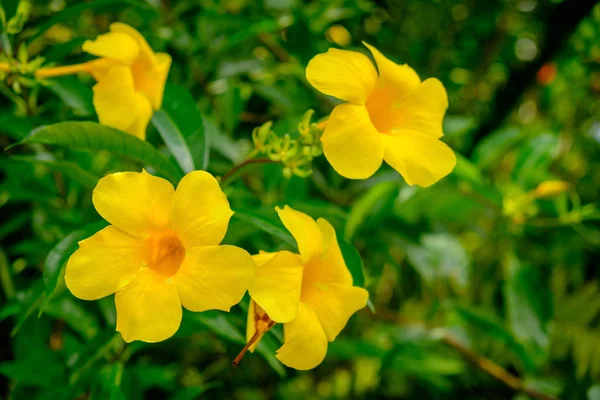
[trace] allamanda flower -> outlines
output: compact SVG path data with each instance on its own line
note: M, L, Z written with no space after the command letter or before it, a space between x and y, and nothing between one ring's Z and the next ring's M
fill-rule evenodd
M84 43L82 49L86 52L102 58L89 62L90 72L98 83L93 87L94 95L93 102L99 118L100 123L132 134L145 140L146 130L154 110L160 110L166 80L171 63L171 57L165 53L154 53L142 35L136 30L128 25L121 23L112 23L110 27L110 32L99 36L94 40L89 40Z
M144 172L123 172L107 175L100 180L93 192L92 200L96 209L103 218L112 224L79 244L79 248L68 260L65 277L66 285L76 297L86 300L94 300L116 293L117 329L127 342L138 340L155 343L169 338L178 330L182 316L182 307L195 312L216 309L227 311L241 300L254 273L255 263L247 252L235 246L219 245L225 235L232 212L227 199L213 176L203 171L193 171L185 176L175 190L169 182Z
M456 163L455 155L449 147L441 141L443 116L448 105L446 90L438 79L431 78L422 82L414 70L407 65L398 65L388 59L375 48L365 43L374 57L378 71L366 55L356 52L333 49L314 57L307 66L306 76L311 85L323 93L347 102L334 107L321 139L325 156L337 172L346 178L359 179L368 178L376 172L384 160L402 175L409 185L429 186L451 172Z
M264 333L276 323L284 323L284 344L277 352L277 358L285 365L300 370L312 369L322 362L326 354L328 343L334 340L344 327L352 314L365 307L368 299L368 293L365 289L352 286L353 279L345 263L338 244L334 228L324 219L314 220L307 215L286 206L282 209L276 209L283 223L297 241L300 255L285 251L274 253L262 253L254 256L257 266L255 278L248 289L252 299L249 310L247 328L247 347L252 351ZM238 363L245 349L234 363Z

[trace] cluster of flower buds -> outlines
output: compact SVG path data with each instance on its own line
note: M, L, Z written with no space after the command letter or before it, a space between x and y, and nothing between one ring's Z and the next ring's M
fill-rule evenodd
M255 148L253 153L264 155L272 161L282 164L284 166L283 173L284 177L290 178L294 175L301 177L308 177L312 172L312 159L322 154L322 147L319 139L323 129L320 124L312 122L314 110L308 110L304 115L301 121L298 125L298 131L291 134L287 133L281 136L272 131L272 124L271 120L253 130L252 137Z

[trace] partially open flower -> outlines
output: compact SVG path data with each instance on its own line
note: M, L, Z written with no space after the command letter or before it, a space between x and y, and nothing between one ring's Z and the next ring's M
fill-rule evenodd
M99 36L94 40L89 40L84 43L82 48L86 52L102 58L93 61L89 64L91 74L98 82L94 87L94 105L101 123L132 134L142 139L146 138L146 129L154 110L160 110L165 85L171 62L171 57L165 53L154 53L142 35L136 30L128 25L121 23L112 23L110 27L110 32Z
M251 352L262 336L275 323L284 323L284 344L277 352L277 358L285 365L300 370L312 369L321 363L326 355L328 343L335 339L355 312L365 307L368 299L368 293L365 289L352 286L353 280L341 253L333 227L324 219L314 220L305 214L294 210L287 206L283 209L276 208L281 220L297 241L300 255L285 251L275 253L262 253L254 256L257 266L255 278L248 289L252 300L249 310L247 330L247 339ZM234 363L240 362L238 357Z
M439 80L431 78L422 82L414 70L408 66L395 64L373 47L365 43L371 52L377 65L377 70L368 57L361 53L330 48L327 53L316 55L309 63L306 70L306 76L311 85L323 93L347 102L334 108L321 138L324 154L335 170L342 176L353 179L365 179L374 174L379 168L383 160L400 173L409 185L429 186L451 172L456 163L456 157L450 148L439 139L443 136L442 122L448 103L446 91Z
M76 297L86 300L94 300L116 293L117 329L127 342L138 340L154 343L169 338L178 330L182 316L182 307L197 312L214 309L227 311L241 300L254 273L255 265L248 252L235 246L219 245L225 235L232 212L227 199L213 176L203 171L192 171L183 178L175 190L169 182L144 172L125 172L110 174L101 179L94 190L92 199L96 209L111 225L79 243L79 249L69 258L65 275L66 286Z

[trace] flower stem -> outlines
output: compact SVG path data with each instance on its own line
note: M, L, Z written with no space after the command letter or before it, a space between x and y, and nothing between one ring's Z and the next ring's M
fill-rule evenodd
M83 72L89 73L91 69L89 63L83 63L81 64L69 65L56 67L42 68L38 69L35 73L35 78L48 78L60 76L71 75L76 73Z
M227 173L222 176L221 181L221 185L224 185L226 181L232 178L236 173L244 168L249 165L254 164L261 164L276 163L268 158L250 158L237 165L230 169Z
M245 354L248 350L260 337L264 332L262 332L258 330L257 329L251 339L247 342L243 349L240 352L235 358L232 363L233 366L236 367L238 366Z

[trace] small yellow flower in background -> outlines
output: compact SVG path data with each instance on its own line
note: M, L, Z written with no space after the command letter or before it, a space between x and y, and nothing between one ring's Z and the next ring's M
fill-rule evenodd
M136 30L128 25L121 23L112 23L110 27L110 32L99 36L94 40L89 40L84 43L82 48L85 52L100 57L90 63L91 74L98 82L94 87L94 103L100 122L105 125L116 128L145 140L146 130L154 110L160 110L165 85L171 62L171 57L165 53L154 53L142 35Z
M326 34L327 39L333 43L341 47L345 47L349 45L352 39L350 34L348 30L344 26L340 25L334 25L327 29Z
M439 139L443 136L442 123L448 104L447 94L441 82L433 77L422 82L414 70L407 65L398 65L388 59L375 48L365 43L374 57L379 73L367 55L356 52L334 49L314 57L307 66L306 76L311 85L323 93L347 102L334 108L321 138L324 154L335 170L342 176L353 179L365 179L374 174L384 160L402 175L409 185L429 186L450 173L456 164L456 157L450 148Z
M557 180L550 180L541 183L534 189L533 193L536 198L549 198L557 196L560 194L569 190L570 186L568 182Z
M79 243L79 248L68 261L65 276L66 286L76 297L86 300L95 300L116 293L117 329L127 342L138 340L154 343L169 338L178 330L182 316L182 307L195 312L216 309L227 311L241 300L254 273L255 265L250 255L244 250L234 246L219 245L225 235L232 213L227 199L213 176L203 171L191 171L181 181L175 190L169 182L144 172L125 172L110 174L101 179L94 190L92 199L97 212L111 224L91 237Z
M368 293L365 289L352 286L353 280L340 251L334 228L324 219L316 220L287 206L283 209L276 209L283 223L297 241L300 255L285 251L275 253L262 253L254 256L257 266L255 278L248 290L252 299L248 313L247 339L252 351L264 333L276 323L284 323L284 344L277 352L277 358L285 365L300 370L312 369L321 363L326 355L328 343L334 340L344 327L351 316L367 304ZM243 351L234 363L239 362Z

